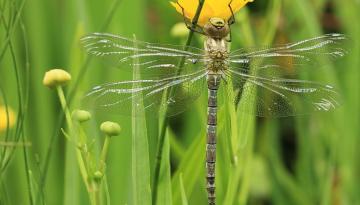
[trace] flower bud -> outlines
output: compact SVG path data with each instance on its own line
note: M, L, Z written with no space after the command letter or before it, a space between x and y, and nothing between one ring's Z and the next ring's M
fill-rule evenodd
M100 181L104 175L101 171L96 171L94 174L94 178L96 181Z
M170 33L171 33L172 36L177 37L182 37L187 36L189 31L188 30L185 24L181 22L182 23L178 23L173 26Z
M111 137L111 136L115 136L119 135L119 134L121 130L121 128L119 124L113 122L107 121L105 122L103 122L100 127L100 130L106 134L107 135Z
M83 110L74 110L72 113L72 115L73 119L81 123L85 122L91 119L91 115L90 112Z
M16 117L14 111L9 107L6 108L6 107L0 105L0 132L6 130L8 126L9 128L13 127L16 121Z
M71 79L71 75L66 71L61 69L53 69L45 73L45 75L43 79L43 84L48 87L51 88L58 86L66 85Z

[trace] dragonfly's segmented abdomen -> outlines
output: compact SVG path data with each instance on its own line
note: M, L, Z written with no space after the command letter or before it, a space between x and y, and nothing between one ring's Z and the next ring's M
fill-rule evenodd
M215 175L216 153L216 138L217 116L217 93L220 83L221 76L217 74L209 74L207 79L208 85L208 107L207 130L207 136L206 155L207 185L208 197L208 201L210 205L215 205L215 201L216 197L215 192Z

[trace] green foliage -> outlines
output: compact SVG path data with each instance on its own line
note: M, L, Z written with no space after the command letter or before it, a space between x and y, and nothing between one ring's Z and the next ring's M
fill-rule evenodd
M266 1L256 0L237 14L236 24L232 26L232 49L296 41L334 31L344 33L350 38L350 43L344 45L348 51L348 56L335 62L323 58L326 74L314 71L314 80L334 83L343 95L343 107L332 113L317 113L308 116L281 118L258 118L238 112L230 99L234 97L233 91L224 85L219 92L220 102L216 180L217 204L252 204L301 205L360 204L360 164L358 158L360 151L357 147L360 143L360 97L359 93L360 59L360 28L358 24L360 6L357 0L338 1L334 0L276 0ZM172 25L183 20L167 2L162 0L147 1L143 0L123 1L119 0L87 1L0 0L0 105L16 111L16 123L6 131L0 131L0 204L49 204L53 205L68 204L89 204L87 188L80 172L75 146L61 130L69 130L56 92L41 85L45 71L55 68L66 69L73 77L65 91L67 102L71 110L80 108L83 94L94 85L138 77L137 73L127 73L111 68L86 55L78 42L82 35L92 32L107 32L119 34L131 38L134 33L139 40L183 45L187 38L174 37L170 35ZM151 204L157 148L162 120L141 110L133 110L133 115L147 118L135 118L107 113L92 113L91 119L82 126L89 137L93 156L100 156L104 141L99 130L100 123L108 120L120 123L122 130L119 137L113 137L109 142L102 197L109 204ZM205 173L206 87L204 87L203 94L188 112L169 119L161 155L161 162L157 196L157 204L206 204ZM192 42L193 46L202 47L202 38L195 34ZM254 109L252 101L240 101L240 105Z

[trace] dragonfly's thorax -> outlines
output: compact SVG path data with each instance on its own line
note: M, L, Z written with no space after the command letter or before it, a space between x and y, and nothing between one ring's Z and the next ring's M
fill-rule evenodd
M207 58L209 59L207 65L207 69L215 73L218 73L218 71L225 70L227 69L227 65L226 61L228 57L228 47L227 43L225 39L214 39L209 37L205 42L204 45L206 52Z

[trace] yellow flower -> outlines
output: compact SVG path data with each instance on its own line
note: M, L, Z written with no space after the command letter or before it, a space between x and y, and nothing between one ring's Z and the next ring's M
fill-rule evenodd
M227 20L232 16L231 11L229 7L230 0L205 0L204 4L199 17L198 24L199 26L203 26L207 23L210 18L215 17L221 18ZM184 14L187 19L192 20L194 17L198 6L199 0L178 0L177 3L173 2L170 2L176 9L180 14ZM245 6L248 2L252 2L254 0L232 0L231 5L232 11L235 13Z
M6 127L9 126L9 128L13 127L16 121L15 119L16 119L14 111L10 108L9 107L6 111L6 107L0 105L0 132L4 131L8 128ZM8 116L7 114L8 112Z

